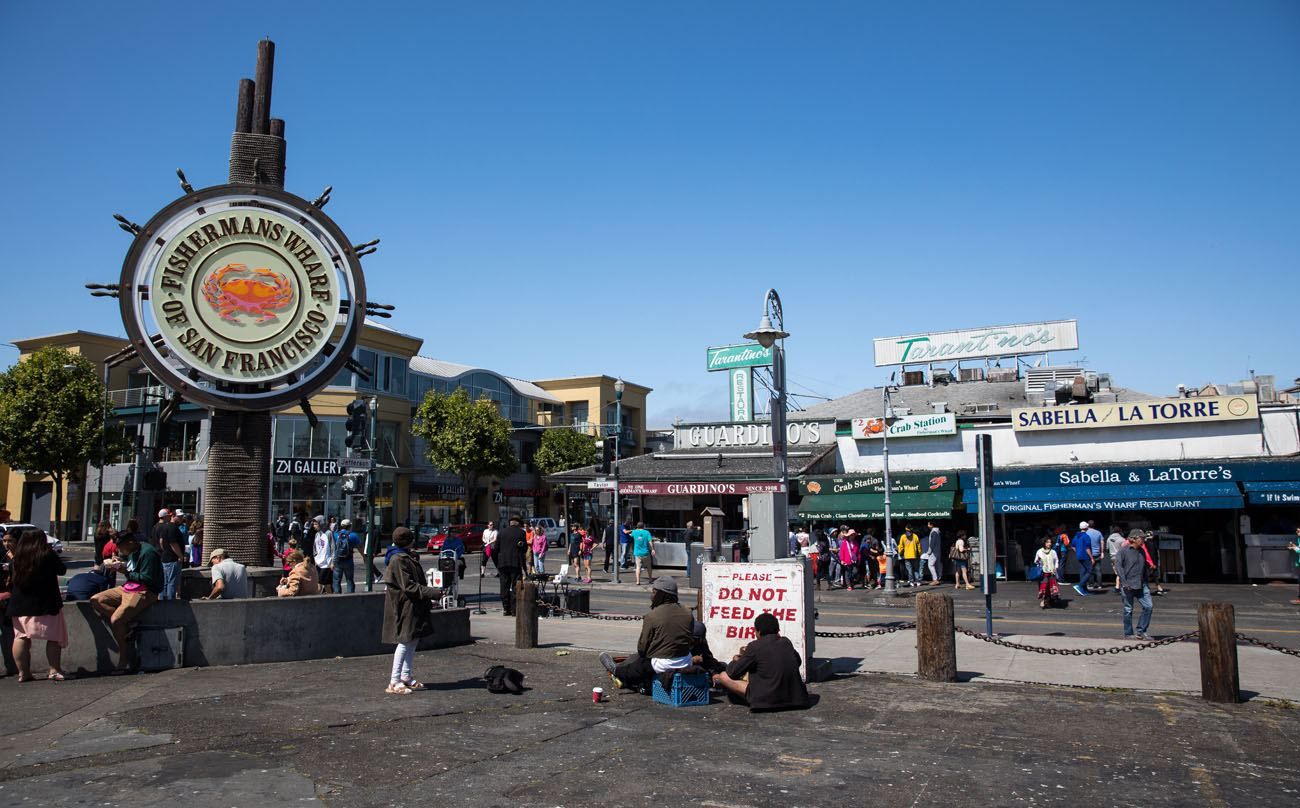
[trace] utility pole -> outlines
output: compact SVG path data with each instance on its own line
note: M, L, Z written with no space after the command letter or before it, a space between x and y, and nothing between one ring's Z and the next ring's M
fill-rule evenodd
M375 502L375 480L377 473L375 458L378 420L378 399L376 395L369 399L369 416L367 428L366 453L370 461L370 467L367 471L367 480L366 491L368 522L364 557L366 565L366 586L367 592L373 591L374 577L374 559L378 546L380 527L379 512Z
M614 478L613 505L614 533L613 537L615 544L614 583L621 583L620 568L622 561L622 556L620 540L622 536L621 523L619 517L619 502L620 498L619 483L619 464L622 427L621 402L625 388L625 384L621 377L615 381L615 405L616 409L615 422L614 451L614 464L612 469Z

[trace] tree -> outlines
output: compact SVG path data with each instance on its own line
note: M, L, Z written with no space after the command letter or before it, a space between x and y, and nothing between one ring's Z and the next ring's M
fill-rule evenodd
M434 466L461 477L466 495L469 522L475 521L474 488L480 476L505 477L517 470L518 462L509 439L511 424L499 411L495 402L486 397L472 402L465 388L459 388L447 395L430 390L418 409L411 432L426 442L426 456Z
M112 410L95 364L84 357L55 346L46 346L0 374L0 460L16 470L48 476L54 481L56 533L63 520L63 489L65 481L76 479L88 463L101 467L107 456L120 450L120 439L109 439L105 433L105 425Z
M545 476L572 469L595 464L598 459L598 449L595 437L575 429L565 428L546 429L533 461L541 474Z

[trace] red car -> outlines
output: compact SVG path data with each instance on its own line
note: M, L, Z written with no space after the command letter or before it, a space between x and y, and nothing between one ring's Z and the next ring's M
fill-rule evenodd
M483 544L483 532L487 527L486 523L453 525L445 532L434 535L428 540L426 551L433 553L440 552L447 537L451 534L457 535L464 542L466 552L478 552L482 550Z

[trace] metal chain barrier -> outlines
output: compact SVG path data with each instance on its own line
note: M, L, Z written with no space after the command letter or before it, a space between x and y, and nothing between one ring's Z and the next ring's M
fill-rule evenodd
M585 617L599 620L616 621L639 621L643 619L644 615L627 615L586 612L570 609L549 603L541 599L537 599L538 608L553 614L561 614L576 617Z
M1235 636L1238 643L1250 645L1280 652L1291 656L1300 657L1300 650L1290 648L1265 641L1237 632Z
M844 632L816 631L815 636L821 638L862 638L882 635L916 628L916 623L906 623L901 625L857 632Z
M976 639L996 645L1029 652L1051 655L1076 656L1088 656L1126 653L1154 648L1198 638L1199 632L1195 631L1158 640L1132 645L1104 648L1085 648L1081 649L1049 648L1020 644L956 626L957 632Z

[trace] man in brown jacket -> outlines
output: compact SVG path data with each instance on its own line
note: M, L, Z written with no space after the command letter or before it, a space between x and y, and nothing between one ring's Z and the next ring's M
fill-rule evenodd
M425 583L425 577L418 559L410 549L415 537L407 527L399 527L393 531L392 543L401 550L390 559L384 574L386 592L382 642L396 644L390 679L386 692L392 694L405 694L425 689L423 684L413 678L411 668L414 654L419 638L432 634L431 605L439 592Z
M601 654L600 661L610 675L615 687L635 689L647 688L655 675L692 667L693 619L690 613L678 603L678 591L676 581L670 577L663 576L654 580L651 586L651 610L644 619L636 656L616 665L609 654Z

